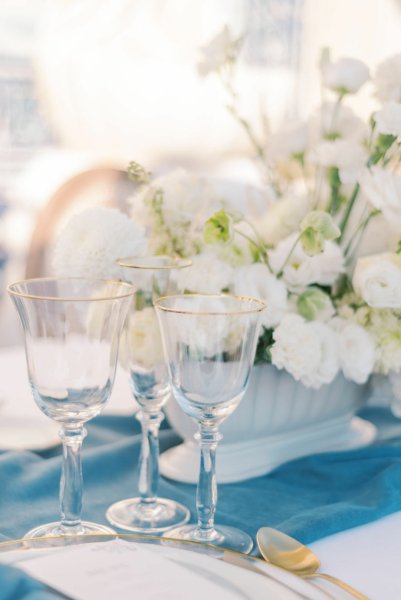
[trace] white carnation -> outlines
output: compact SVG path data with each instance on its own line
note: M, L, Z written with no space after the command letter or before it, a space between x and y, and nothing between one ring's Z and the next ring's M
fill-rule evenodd
M305 386L317 389L323 384L332 382L338 372L339 366L338 353L335 334L333 330L325 324L317 321L308 322L298 315L287 314L273 333L275 341L271 351L273 364L280 369L285 369L297 380L302 382Z
M359 258L353 276L353 286L355 290L365 301L370 306L377 308L401 308L401 256L390 253L381 254Z
M383 215L389 223L396 226L401 230L401 177L388 170L385 170L379 167L373 167L364 171L360 181L361 189L365 196L374 207L382 211Z
M177 284L179 288L190 292L210 294L219 293L223 290L228 289L232 280L234 270L228 263L218 258L216 254L210 248L204 252L192 258L192 266L186 269L178 270L174 272L171 276Z
M367 154L362 145L355 141L338 139L333 141L324 141L319 144L311 156L311 160L324 167L337 167L339 170L339 176L342 183L354 183L358 177L367 160Z
M365 383L374 369L376 354L376 347L372 336L360 325L341 319L335 319L335 321L341 322L341 326L337 326L338 332L338 342L340 366L346 378L361 384Z
M311 209L311 202L309 198L305 196L292 195L280 199L271 204L266 212L256 220L253 223L263 241L268 245L275 245L282 240L298 229L301 222Z
M322 66L322 75L323 83L327 88L340 93L356 93L369 78L369 70L365 63L355 58L344 57L335 62L325 62Z
M401 103L390 102L383 105L381 110L377 111L374 116L376 124L376 131L381 134L388 135L401 136Z
M288 310L287 289L284 283L271 274L266 265L260 263L256 263L251 265L240 267L235 270L232 288L234 293L237 294L261 299L266 302L267 307L262 313L261 318L261 322L267 329L277 325Z
M382 102L401 102L401 54L391 57L380 63L374 75L373 82L376 89L376 95Z
M63 277L70 276L101 278L121 278L121 269L115 263L118 258L140 255L145 251L146 242L143 228L116 209L100 207L93 207L73 216L59 235L55 246L52 264L56 275Z
M329 241L325 243L323 252L315 256L310 256L305 253L299 242L293 251L289 260L283 270L283 278L288 288L292 291L299 291L311 284L315 283L323 285L332 285L340 274L344 271L344 258L340 247L334 242ZM295 233L283 240L269 253L270 263L274 272L279 274L299 234Z

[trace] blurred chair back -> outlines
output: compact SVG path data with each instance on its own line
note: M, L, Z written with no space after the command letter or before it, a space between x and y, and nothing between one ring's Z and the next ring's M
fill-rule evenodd
M26 278L39 277L51 274L51 255L54 243L60 230L73 215L89 207L96 206L105 206L117 208L127 213L128 207L127 199L135 192L135 184L129 180L125 171L116 167L100 166L82 172L65 182L53 195L47 204L38 215L28 252L26 266Z

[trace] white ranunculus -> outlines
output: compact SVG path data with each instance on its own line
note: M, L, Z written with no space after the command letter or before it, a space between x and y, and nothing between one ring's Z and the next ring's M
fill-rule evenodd
M358 117L355 114L350 107L342 104L340 106L331 102L324 102L312 116L310 120L309 125L311 131L311 135L315 143L323 137L334 135L344 139L351 139L361 141L365 138L368 132L367 125Z
M256 218L253 223L263 241L269 245L275 245L298 229L300 224L303 219L311 209L311 201L307 196L297 195L291 195L277 200L268 207L267 211L256 220Z
M299 243L297 245L285 267L283 273L283 278L289 289L295 292L300 291L309 285L315 283L323 285L332 285L340 274L344 271L344 258L340 247L334 242L329 241L325 243L323 252L314 256L308 256L304 251ZM269 254L270 263L274 272L279 273L283 266L286 259L298 236L296 232L281 241Z
M296 121L285 125L277 132L271 135L268 141L267 152L274 160L287 159L304 153L308 147L309 141L309 129L306 123L302 121Z
M185 290L196 293L214 294L229 288L233 275L233 268L226 262L217 257L215 253L212 249L208 249L192 258L192 266L185 269L176 270L171 276L176 281L179 288Z
M340 93L356 93L369 78L369 70L365 63L360 60L354 58L344 57L335 62L327 61L322 66L322 75L323 83L327 88Z
M374 117L376 124L376 131L381 134L388 135L401 136L401 103L390 102L383 105L382 109L375 113Z
M52 265L57 276L104 278L119 278L122 270L114 262L119 258L139 255L144 253L146 248L146 242L144 229L118 210L104 207L93 207L73 216L61 232L57 240L54 251Z
M365 301L370 306L376 308L401 308L401 256L394 253L386 253L358 259L353 278L353 286L355 290Z
M319 144L312 155L311 160L324 167L337 167L339 170L339 176L342 183L353 183L357 180L358 176L366 163L368 156L362 145L355 141L338 139L333 141L324 141Z
M373 78L373 83L376 89L376 96L383 102L401 102L401 54L397 54L380 63L376 70L375 74Z
M284 283L271 274L267 266L261 263L256 263L250 265L241 267L235 270L232 287L233 292L237 294L261 299L265 301L267 306L261 317L261 322L267 329L277 325L288 310L287 289Z
M379 167L372 167L370 170L366 169L360 179L361 191L372 205L376 208L382 211L383 215L390 224L401 230L401 177L388 170L385 170Z
M273 364L280 369L285 369L297 380L302 382L305 386L317 389L323 384L332 382L339 370L339 360L335 332L327 325L318 321L308 322L298 315L289 314L284 316L280 324L274 331L274 343L271 351Z
M121 336L119 360L125 369L129 370L130 365L138 365L148 369L156 367L163 362L163 354L161 337L159 325L155 311L153 307L146 307L141 310L134 310L129 313L124 329Z
M336 318L336 328L338 332L338 343L340 366L346 378L361 384L366 382L374 369L376 356L376 347L373 338L362 326L344 319Z

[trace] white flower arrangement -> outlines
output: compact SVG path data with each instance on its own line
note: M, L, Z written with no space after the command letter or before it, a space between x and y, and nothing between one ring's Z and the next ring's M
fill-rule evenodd
M126 243L127 254L133 254L128 238L132 235L139 251L193 257L193 268L178 274L187 291L213 293L225 291L262 298L267 304L255 362L270 362L306 385L315 389L332 381L340 371L350 380L363 385L373 372L389 375L399 397L401 370L401 140L401 54L380 64L371 80L368 67L358 60L347 58L332 62L326 51L321 62L322 84L330 99L325 98L319 110L304 122L291 123L262 139L256 134L257 128L240 114L240 95L235 88L235 72L242 39L233 38L226 27L209 45L203 48L199 71L202 76L218 75L229 96L228 109L247 135L262 171L261 189L243 186L242 198L238 198L229 187L179 170L155 179L137 163L130 163L128 174L140 187L132 200L132 217L136 230L113 225L119 236L118 254ZM109 235L96 228L97 241L68 233L68 240L60 238L55 260L58 271L69 271L79 263L79 244L93 244L95 251L86 253L101 258L98 270L106 269L106 254L111 262L117 257ZM382 103L366 124L346 105L348 96L357 92L370 80L376 98ZM77 219L73 228L86 229ZM142 242L142 230L146 232L146 248ZM368 246L375 248L365 256Z

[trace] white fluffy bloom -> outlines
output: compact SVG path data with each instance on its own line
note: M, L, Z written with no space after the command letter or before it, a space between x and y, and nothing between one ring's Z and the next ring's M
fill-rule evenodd
M359 258L353 276L353 286L355 290L365 301L370 306L377 308L401 308L401 256L390 253L381 254Z
M308 256L303 250L300 243L298 243L283 271L283 278L288 288L292 291L299 291L311 284L316 283L323 285L332 285L340 274L344 271L344 258L340 247L334 242L329 241L325 243L323 252L315 256ZM269 253L270 263L275 273L279 273L283 266L299 234L295 233L283 240Z
M323 384L332 382L339 370L339 360L335 332L327 325L318 321L306 322L301 316L293 314L287 314L273 333L275 341L271 351L273 364L280 369L285 369L297 380L302 382L305 386L317 389Z
M374 369L376 357L376 347L372 337L365 328L357 324L343 319L337 318L333 320L338 333L338 345L340 366L346 378L361 384L366 382Z
M52 265L57 276L77 276L99 278L121 278L121 269L114 263L118 258L139 255L145 251L146 242L143 228L136 224L121 212L115 209L100 207L93 207L73 216L61 232L57 240L54 251Z
M335 62L327 61L322 66L322 75L323 83L327 88L340 93L356 93L369 78L369 70L365 63L360 60L354 58L344 57Z
M138 365L148 369L156 367L163 362L163 356L161 336L158 320L153 307L146 307L141 310L134 310L130 312L123 331L121 335L120 348L120 354L119 358L122 365L129 370L130 365Z
M257 219L253 223L263 241L269 245L275 245L298 229L300 224L303 219L311 209L311 203L308 197L300 195L291 195L278 200L271 204L266 212Z
M376 131L381 134L399 136L401 136L401 103L390 102L383 105L382 109L376 112L374 116L376 124Z
M366 170L360 180L361 189L365 196L374 207L382 211L383 215L389 223L396 226L401 230L401 177L390 171L377 167L372 167L370 170Z
M201 58L198 64L198 71L200 75L205 76L212 72L217 71L224 65L235 61L240 45L242 39L234 39L231 35L230 31L227 25L210 41L210 43L200 49Z
M261 322L267 329L277 325L288 310L287 289L284 283L271 274L266 265L259 263L249 265L241 267L235 270L232 289L235 294L243 295L261 299L265 301L267 307L263 312L261 316Z
M309 129L306 123L301 121L296 121L285 125L277 132L271 135L268 141L267 153L275 160L287 159L303 153L306 151L309 141Z
M193 257L191 267L184 269L175 271L172 275L177 284L181 289L196 293L203 293L208 294L219 293L223 290L228 289L232 280L234 269L226 262L218 258L211 248L204 252Z
M311 158L315 162L320 165L326 167L337 167L339 170L339 176L342 183L354 183L358 177L367 160L367 154L362 145L352 140L346 140L339 139L332 141L323 141L317 146Z
M367 125L358 117L355 114L350 107L342 104L339 107L336 103L325 102L310 119L310 124L311 134L314 140L318 141L323 137L330 135L334 135L344 139L362 140L366 135L368 131Z
M401 54L398 54L391 57L380 63L374 75L373 82L376 89L376 95L382 102L401 102Z

